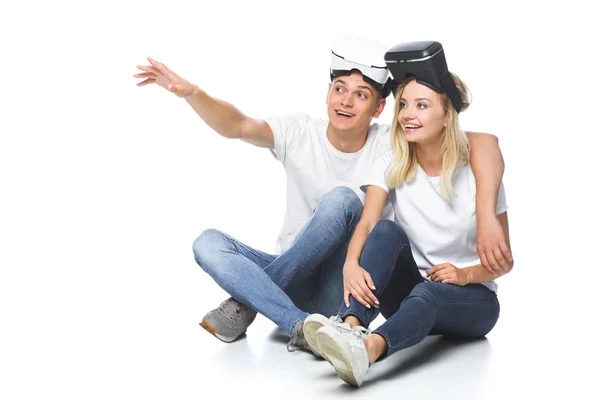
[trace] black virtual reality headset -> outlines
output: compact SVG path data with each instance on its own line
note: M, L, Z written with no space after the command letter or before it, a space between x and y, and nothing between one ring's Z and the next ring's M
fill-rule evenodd
M437 92L447 94L457 112L461 112L462 102L462 98L448 70L444 53L442 46L439 42L431 41L419 41L399 44L393 47L386 52L384 58L393 79L392 86L392 92L395 96L398 87L406 80L415 77L417 82L426 86Z

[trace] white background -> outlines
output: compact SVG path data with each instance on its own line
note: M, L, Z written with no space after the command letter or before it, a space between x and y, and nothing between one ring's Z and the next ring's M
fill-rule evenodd
M346 1L342 2L191 1L57 2L25 1L0 6L0 336L0 399L51 398L233 398L255 394L263 398L316 397L342 393L362 397L411 397L500 398L551 393L574 398L597 397L594 382L598 352L597 337L598 214L596 194L598 178L598 69L595 63L598 32L595 14L581 2L459 2ZM282 167L266 150L220 137L208 128L185 102L157 86L135 87L136 66L152 56L218 98L228 100L253 118L301 112L324 117L331 43L341 32L370 36L389 45L416 40L437 40L443 44L450 69L465 81L473 94L473 106L460 117L466 130L495 133L499 138L506 164L504 181L508 197L512 246L516 263L513 272L499 281L502 312L498 325L483 344L423 362L415 372L398 371L356 393L349 393L326 363L317 363L308 354L288 353L276 325L259 316L243 341L226 346L198 327L201 317L227 297L194 262L190 244L204 228L218 228L261 250L272 252L284 211L285 178ZM370 371L371 379L394 368L404 355L400 354ZM379 123L392 121L393 97Z

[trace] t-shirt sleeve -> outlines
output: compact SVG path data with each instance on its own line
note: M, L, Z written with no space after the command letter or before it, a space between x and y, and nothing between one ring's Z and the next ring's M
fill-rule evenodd
M388 152L375 160L372 166L370 173L367 176L369 177L363 183L360 188L366 193L368 185L374 185L380 187L389 193L389 188L386 182L387 175L389 167L393 159L393 155L392 152Z
M507 211L508 207L507 205L505 192L503 183L501 181L500 187L498 192L498 196L496 210L496 215L502 214L503 213Z
M292 115L266 118L265 120L272 130L274 139L274 148L270 151L276 159L283 163L285 163L286 156L289 151L298 141L302 134L306 129L306 125L309 118L308 114L294 114Z

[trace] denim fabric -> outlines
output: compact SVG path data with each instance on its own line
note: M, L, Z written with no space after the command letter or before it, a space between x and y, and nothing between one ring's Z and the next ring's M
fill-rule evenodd
M288 248L279 256L268 254L251 248L223 233L215 230L204 231L195 241L193 247L196 262L227 292L238 301L248 305L271 320L291 336L296 325L312 313L331 315L335 313L343 296L342 271L348 244L362 212L362 203L356 194L349 188L338 186L323 196L318 203L312 216Z
M384 359L395 352L418 343L428 335L440 334L464 337L481 337L486 335L495 325L499 316L499 305L496 294L480 283L461 286L428 281L422 277L412 256L409 239L401 227L390 221L380 221L370 234L360 257L359 264L370 273L376 288L374 293L379 299L380 307L368 309L351 298L349 308L342 304L338 314L343 318L348 315L353 315L360 319L364 326L368 326L380 312L387 320L373 332L384 337L388 345L388 352L380 359Z

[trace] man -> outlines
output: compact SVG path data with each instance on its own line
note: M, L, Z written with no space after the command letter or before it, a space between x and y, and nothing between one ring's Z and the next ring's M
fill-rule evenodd
M277 241L276 256L251 248L223 233L212 229L204 232L195 240L193 248L196 261L220 286L232 296L202 318L201 326L223 342L231 342L243 334L259 312L274 322L291 336L289 347L308 348L302 333L303 320L311 313L335 314L343 294L342 273L346 250L354 229L361 215L364 195L359 189L376 158L390 149L389 125L370 124L383 111L390 88L389 75L384 59L386 47L366 38L347 36L339 39L332 49L331 81L327 99L328 120L314 119L302 114L265 120L250 118L230 104L210 96L198 87L173 73L163 64L149 58L150 66L138 66L143 72L133 76L146 79L138 86L155 83L183 98L210 127L224 137L240 139L259 147L268 148L285 167L287 180L287 206L283 227ZM477 179L478 191L477 207L481 233L481 253L488 254L489 268L499 270L510 256L494 212L497 193L504 167L496 136L470 133L472 165Z

